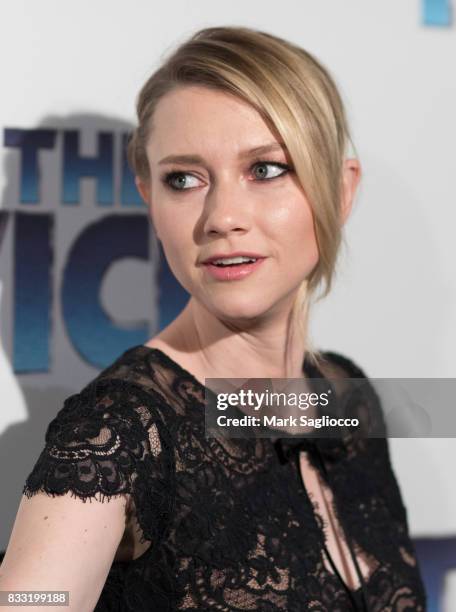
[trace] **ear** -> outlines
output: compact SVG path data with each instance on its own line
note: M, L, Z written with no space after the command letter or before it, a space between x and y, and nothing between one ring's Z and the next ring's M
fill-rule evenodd
M341 207L341 218L342 226L346 222L351 212L357 188L361 178L362 173L361 170L361 166L358 160L354 158L344 160L343 175L343 189Z
M157 232L153 217L152 203L150 197L150 183L144 181L137 176L136 175L135 180L136 186L141 197L148 208L150 220L155 234L158 240L160 241L160 238Z

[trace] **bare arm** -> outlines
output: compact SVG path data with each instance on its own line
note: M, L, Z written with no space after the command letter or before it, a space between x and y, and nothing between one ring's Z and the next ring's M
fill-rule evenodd
M123 380L109 379L89 385L81 392L66 399L63 407L47 428L45 446L26 481L13 528L0 572L0 590L7 591L15 590L70 591L70 606L53 606L54 610L91 612L97 604L113 562L120 552L120 560L130 561L144 552L144 546L159 538L166 518L155 517L148 498L140 494L144 488L152 490L156 484L162 496L171 461L168 454L165 459L157 425L167 444L164 448L171 448L168 431L156 412L149 394L136 385L128 385ZM146 541L137 544L133 530L139 525ZM26 606L27 611L48 610L46 606ZM137 487L137 479L145 478L145 461L148 481ZM139 505L143 513L143 524L135 513ZM154 444L154 452L149 444L155 431ZM13 605L8 610L17 610Z
M70 606L52 606L53 610L88 612L93 610L98 600L113 561L117 549L125 529L125 508L128 495L115 496L102 503L97 496L85 502L69 493L53 497L41 492L30 498L22 496L4 559L0 569L0 591L21 590L69 590ZM33 610L50 609L41 606L21 606L22 610ZM4 610L16 610L17 606L8 607Z

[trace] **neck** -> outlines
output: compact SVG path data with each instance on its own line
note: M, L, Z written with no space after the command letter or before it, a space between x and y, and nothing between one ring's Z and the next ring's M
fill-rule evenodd
M229 321L217 317L198 302L191 298L184 309L174 321L160 333L157 337L175 357L180 357L182 365L192 371L199 380L206 378L301 378L303 361L306 349L306 339L301 330L292 327L291 308L283 309L281 317L277 314L272 318L242 323Z

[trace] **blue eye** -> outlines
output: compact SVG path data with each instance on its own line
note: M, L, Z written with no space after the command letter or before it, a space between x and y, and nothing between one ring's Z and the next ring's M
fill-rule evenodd
M286 164L273 161L265 161L261 160L254 163L251 167L256 177L259 182L269 181L280 177L289 172L292 169ZM193 174L182 171L172 171L167 173L163 176L162 181L166 186L175 191L184 191L198 186L198 179ZM269 177L269 172L267 168L272 167L279 169L279 173ZM266 169L257 174L255 174L255 169L260 169L265 167ZM195 183L192 186L192 178Z
M188 185L188 179L185 177L190 177L196 179L193 175L188 173L182 172L171 172L166 174L164 178L164 183L172 189L178 191L182 191L188 189L189 187L184 185ZM190 185L190 188L196 186L198 185ZM180 186L174 186L178 184Z
M282 176L292 169L286 164L277 162L269 161L259 161L254 164L253 168L264 168L270 166L274 166L282 171L278 174L271 176L266 176L265 172L256 176L263 180L271 180Z

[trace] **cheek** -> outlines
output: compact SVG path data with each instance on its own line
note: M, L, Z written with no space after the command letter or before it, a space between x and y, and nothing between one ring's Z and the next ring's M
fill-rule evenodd
M314 224L314 219L309 205L307 205L303 217L303 239L304 245L301 243L301 248L304 246L304 252L306 259L317 264L319 256L318 247Z
M306 199L301 196L298 198L295 194L287 200L286 205L276 208L274 222L274 226L277 238L286 247L284 251L286 258L295 262L301 262L305 265L315 265L318 261L319 256L312 211L310 206Z
M194 222L190 219L187 219L185 215L177 213L174 209L169 211L162 208L158 209L154 211L154 225L167 261L171 270L178 280L182 282L188 273L187 271L190 265L194 265L196 257L195 248L193 241Z
M181 219L182 215L176 212L176 205L167 201L166 197L161 193L153 193L152 198L152 202L149 208L149 215L154 228L158 237L162 243L165 251L169 252L173 245L178 245L182 237Z
M178 265L187 258L190 257L187 244L188 236L183 227L181 221L176 222L176 219L168 219L164 222L160 222L159 229L162 245L168 259Z

